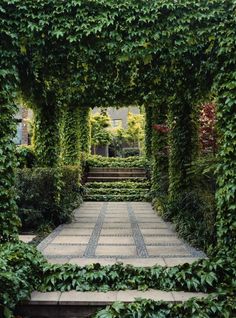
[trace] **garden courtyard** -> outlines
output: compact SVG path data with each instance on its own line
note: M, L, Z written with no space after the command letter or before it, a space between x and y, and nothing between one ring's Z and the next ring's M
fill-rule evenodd
M0 317L7 318L132 318L231 318L236 317L236 72L236 4L234 0L192 1L149 0L145 1L71 0L66 1L46 0L2 0L0 4L0 277Z

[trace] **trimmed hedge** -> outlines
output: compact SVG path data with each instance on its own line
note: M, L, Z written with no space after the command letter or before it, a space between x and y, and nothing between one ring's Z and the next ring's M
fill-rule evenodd
M19 215L21 219L23 231L37 229L41 226L49 223L54 226L71 220L73 209L77 207L82 201L82 188L80 184L80 171L78 167L74 166L65 166L61 168L45 168L23 169L17 170L17 187L18 197L17 202L19 210Z

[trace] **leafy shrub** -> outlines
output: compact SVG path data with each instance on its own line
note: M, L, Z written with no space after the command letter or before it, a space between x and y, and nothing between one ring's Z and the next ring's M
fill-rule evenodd
M138 148L124 148L122 152L124 158L134 156L139 156L140 151L139 150Z
M71 218L73 209L81 203L82 197L82 188L80 184L80 172L78 167L70 166L65 166L61 168L45 168L23 169L19 169L17 172L17 182L19 215L21 219L24 230L38 229L42 224L49 223L56 225L69 221Z
M179 212L175 214L172 220L176 226L176 229L180 236L189 242L194 246L201 248L205 251L207 251L208 247L216 242L216 236L215 225L216 217L214 197L207 192L194 190L190 192L183 192L181 196L174 203L174 208Z
M36 163L36 158L34 150L32 146L21 145L16 147L16 156L19 169L20 168L32 168Z
M212 155L201 157L194 162L192 166L188 170L188 174L192 176L194 183L191 190L187 191L185 190L170 202L167 195L160 195L154 199L154 206L158 213L162 215L165 220L169 220L173 222L179 235L186 240L192 245L202 249L207 252L209 247L216 242L216 230L215 226L216 222L216 209L215 196L216 182L214 174L216 164L216 160Z
M43 273L43 267L46 262L40 252L39 252L33 247L22 242L10 243L0 244L0 269L1 267L0 275L0 317L13 317L11 311L19 301L24 300L29 298L30 294L33 290L37 290Z
M101 189L99 188L120 189L142 189L149 188L150 186L150 185L149 181L145 180L146 181L142 180L142 182L125 181L107 182L94 182L88 183L86 184L86 188L90 188L94 189L96 188Z
M136 156L124 158L109 158L96 155L92 155L87 158L86 162L87 166L92 167L111 167L118 168L120 167L125 168L134 167L147 168L149 167L149 163L147 159L143 157L139 156Z

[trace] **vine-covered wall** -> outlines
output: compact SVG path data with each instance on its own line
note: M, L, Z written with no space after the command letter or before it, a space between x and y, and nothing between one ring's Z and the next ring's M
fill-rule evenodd
M147 159L151 159L152 155L152 129L153 131L152 122L152 114L153 108L149 105L145 105L145 155Z
M88 154L90 153L91 141L91 136L90 117L90 108L88 107L79 107L78 111L79 113L78 120L79 118L79 139L80 149L81 153Z
M38 166L44 166L53 167L57 166L59 162L60 150L60 113L55 99L51 104L40 105L34 109L34 133L33 140Z
M63 160L64 164L70 165L74 165L78 163L79 162L80 138L80 110L78 105L70 104L66 106L65 114L63 132ZM85 124L86 126L86 121Z
M152 136L152 189L153 195L156 200L161 200L161 196L162 197L167 195L168 185L168 155L167 120L167 111L168 107L161 101L156 105L152 107L152 131L153 129Z

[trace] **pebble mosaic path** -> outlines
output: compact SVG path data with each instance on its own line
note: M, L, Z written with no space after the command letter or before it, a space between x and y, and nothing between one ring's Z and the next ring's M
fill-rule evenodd
M40 243L38 247L51 263L70 263L82 265L98 262L104 265L112 264L116 262L122 262L126 264L131 264L135 266L151 266L155 264L166 266L172 266L188 262L192 262L197 259L205 257L205 254L191 247L180 239L179 239L169 223L165 222L154 212L150 203L146 202L84 202L75 212L74 222L62 225L57 228L44 240Z

